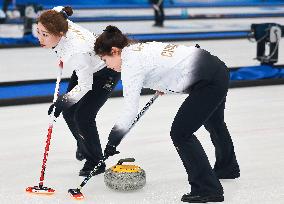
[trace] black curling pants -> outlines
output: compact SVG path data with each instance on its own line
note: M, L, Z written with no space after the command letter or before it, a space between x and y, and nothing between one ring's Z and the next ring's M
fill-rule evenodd
M11 2L12 4L12 0L5 0L3 1L3 5L2 10L5 12L3 13L7 13L8 7Z
M163 0L159 6L159 10L158 12L155 8L154 10L155 24L158 25L163 25L164 19L165 18L164 11L164 3ZM151 2L154 4L158 4L159 0L152 0Z
M201 80L191 87L191 91L189 95L185 100L179 109L172 124L171 131L171 137L188 175L188 180L191 187L191 195L210 195L223 194L223 189L215 173L211 167L207 156L201 144L194 134L203 124L209 132L216 150L216 168L222 168L222 165L229 165L235 162L235 157L233 144L231 138L224 121L224 115L225 101L228 89L229 77L228 71L226 68L222 68L213 74L211 79L205 80Z
M209 133L210 133L210 137L213 144L215 148L215 154L216 160L214 166L214 171L218 177L219 176L224 177L237 174L240 172L239 166L236 157L232 140L229 132L225 123L224 119L225 99L204 124L204 126Z
M97 163L103 156L102 150L96 124L96 115L100 109L108 99L120 78L120 73L119 73L107 68L105 68L94 74L93 87L80 101L72 106L68 109L63 112L63 116L70 130L77 141L77 145L80 150L85 156L87 160ZM68 87L67 92L77 85L77 77L74 71L72 76Z

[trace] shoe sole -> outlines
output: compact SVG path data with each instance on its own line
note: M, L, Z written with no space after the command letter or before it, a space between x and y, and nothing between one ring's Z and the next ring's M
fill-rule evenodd
M240 175L236 175L232 176L218 176L218 179L236 179L240 177Z
M185 199L181 199L181 201L191 203L200 203L215 202L222 202L224 201L224 197L220 197L216 198L207 198L195 200L194 199L190 200Z

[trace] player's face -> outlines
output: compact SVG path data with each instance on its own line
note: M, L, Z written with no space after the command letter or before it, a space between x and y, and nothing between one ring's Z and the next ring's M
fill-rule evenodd
M101 58L106 64L108 68L112 69L117 72L121 72L121 63L122 65L121 56L121 50L118 48L112 48L112 50L111 55L105 55L101 56Z
M37 25L37 37L40 43L40 46L44 48L52 48L56 46L60 40L62 36L56 36L52 34L39 22Z

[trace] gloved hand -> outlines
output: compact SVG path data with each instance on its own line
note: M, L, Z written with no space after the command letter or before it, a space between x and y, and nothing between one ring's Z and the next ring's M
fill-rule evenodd
M111 156L116 155L114 154L119 154L120 152L116 150L116 147L111 145L107 144L105 150L104 151L104 155L106 159Z
M48 114L49 115L51 114L54 108L55 108L54 115L56 118L59 117L60 113L67 107L67 100L64 96L63 94L63 96L59 96L57 100L49 107Z

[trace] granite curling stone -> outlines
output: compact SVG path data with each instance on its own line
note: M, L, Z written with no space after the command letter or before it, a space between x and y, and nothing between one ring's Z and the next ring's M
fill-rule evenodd
M124 162L133 162L136 160L133 158L125 158L127 159L122 159L118 161L118 163L105 171L104 178L105 185L112 189L120 191L130 191L140 189L144 187L146 183L146 174L144 170L138 166L134 165L129 165L121 164Z

